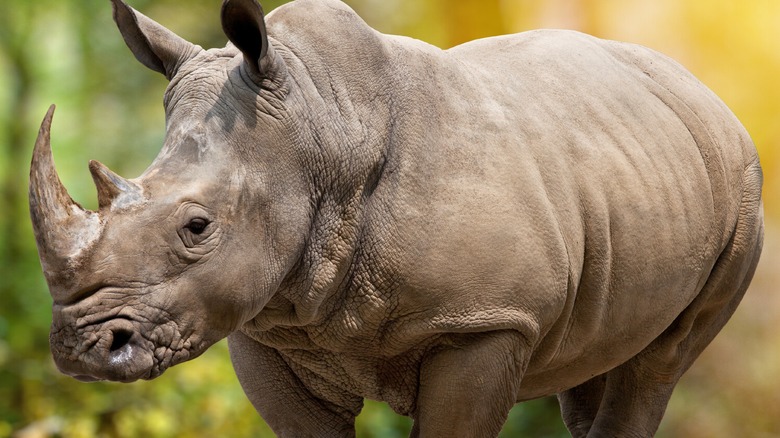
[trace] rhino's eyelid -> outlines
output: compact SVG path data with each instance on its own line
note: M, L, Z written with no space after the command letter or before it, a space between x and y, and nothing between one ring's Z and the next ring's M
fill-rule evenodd
M199 216L207 218L213 215L213 210L196 201L188 200L186 201L182 201L176 212L181 212L185 216L194 217Z

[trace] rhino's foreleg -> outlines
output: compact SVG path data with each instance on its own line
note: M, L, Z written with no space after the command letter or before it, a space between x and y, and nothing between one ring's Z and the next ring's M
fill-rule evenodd
M430 352L422 362L416 407L413 417L415 421L411 437L493 437L498 435L516 399L522 377L530 356L530 349L524 337L516 331L507 330L487 333L453 335L450 341Z
M257 342L240 332L235 332L228 337L231 359L242 388L256 409L278 437L283 438L355 437L354 421L362 406L362 400L356 397L349 400L349 406L345 407L336 402L325 400L311 392L300 380L276 351Z

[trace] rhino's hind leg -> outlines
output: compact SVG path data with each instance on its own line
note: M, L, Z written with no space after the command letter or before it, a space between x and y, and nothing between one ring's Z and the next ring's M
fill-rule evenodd
M743 196L735 229L731 239L719 257L702 290L697 297L666 330L644 350L624 364L606 373L606 381L603 398L594 422L587 437L652 437L657 429L672 393L674 387L682 375L727 322L741 300L751 280L760 256L763 238L763 225L760 198L760 173L757 164L748 168L745 173Z
M421 366L416 407L413 414L414 422L411 437L494 437L498 435L515 401L520 382L530 356L530 349L524 337L515 330L452 335L447 342L426 355Z
M573 388L558 394L558 399L562 417L567 428L574 438L582 438L586 437L591 428L599 409L604 394L606 383L606 373L595 377Z

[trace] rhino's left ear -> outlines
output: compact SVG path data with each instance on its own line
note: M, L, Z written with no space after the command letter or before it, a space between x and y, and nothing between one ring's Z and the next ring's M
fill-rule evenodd
M262 8L256 0L223 0L221 11L221 21L224 32L230 41L243 53L246 64L253 74L263 75L269 68L269 60L273 59L273 48L269 43Z
M115 21L127 45L140 62L151 69L164 74L169 80L173 78L180 67L188 60L192 58L202 49L198 46L193 45L164 27L130 7L121 0L112 0Z

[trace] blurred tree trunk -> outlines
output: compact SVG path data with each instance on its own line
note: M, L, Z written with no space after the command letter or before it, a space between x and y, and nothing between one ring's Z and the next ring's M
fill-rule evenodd
M4 160L4 172L0 173L0 191L2 210L0 222L0 242L4 247L0 254L0 293L3 302L0 308L0 341L5 342L11 334L10 329L23 306L20 300L25 295L18 293L24 281L21 274L30 263L30 245L24 241L27 236L21 223L28 218L26 195L28 165L31 148L26 142L30 127L26 117L32 100L32 67L26 51L32 29L29 8L16 2L18 6L13 15L7 10L0 13L0 49L6 61L8 83L4 85L8 91L7 113L0 123L0 145ZM0 406L0 414L9 416L8 408L18 414L25 406L24 394L16 372L19 365L11 361L0 376L0 384L3 388L0 397L4 399Z
M29 132L29 126L25 117L28 113L32 92L32 74L25 50L30 34L29 14L25 13L12 15L3 13L0 22L0 45L8 61L7 66L10 83L5 86L9 89L8 115L2 122L1 132L5 133L5 138L2 142L3 154L6 158L5 170L0 181L4 209L0 241L5 244L5 256L8 260L3 260L2 267L10 273L14 272L14 264L21 262L24 245L21 241L22 229L19 218L27 214L21 212L22 206L26 204L25 200L27 173L26 159L30 148L25 145L25 134ZM6 289L11 286L10 275L3 275L4 280L0 285L0 295L7 297Z

